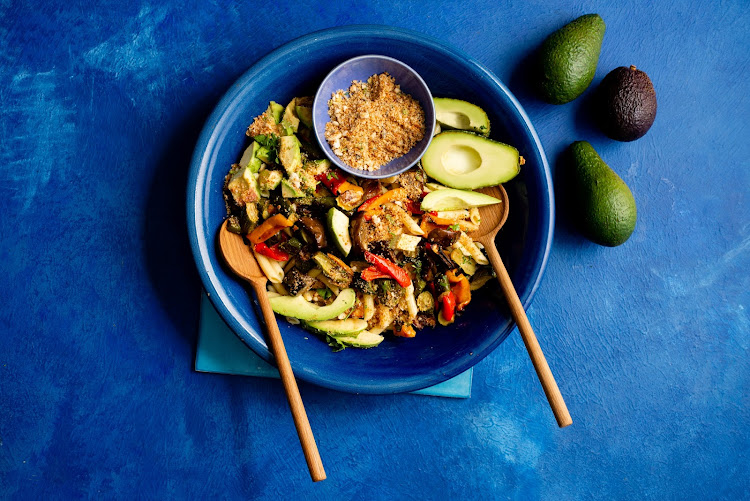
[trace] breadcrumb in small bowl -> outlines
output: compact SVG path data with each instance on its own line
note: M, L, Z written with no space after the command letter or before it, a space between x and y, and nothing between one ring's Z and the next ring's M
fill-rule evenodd
M313 125L317 139L324 153L337 167L355 176L374 179L389 177L403 172L416 165L430 144L435 128L435 114L431 91L419 74L406 64L393 58L379 55L362 55L345 61L334 68L323 80L316 93L313 105Z

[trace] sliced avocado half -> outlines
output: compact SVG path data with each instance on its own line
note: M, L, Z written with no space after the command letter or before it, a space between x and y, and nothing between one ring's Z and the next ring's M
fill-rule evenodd
M433 191L427 194L422 201L421 206L421 210L426 211L445 211L465 209L484 206L501 203L500 199L478 192L452 189L449 188Z
M509 145L492 140L476 134L462 131L446 131L434 137L421 161L423 168L428 176L449 187L459 189L474 189L501 184L515 177L520 171L520 157L517 149Z
M456 99L446 98L434 98L435 114L437 122L446 129L455 129L473 131L488 137L490 131L490 121L485 111L478 106L468 102Z
M283 136L279 138L279 151L278 156L282 165L289 174L291 174L299 170L302 165L302 160L299 140L293 135L288 136Z
M361 319L349 318L350 319L336 320L314 321L308 321L304 322L304 326L315 332L330 335L336 337L350 336L355 337L361 332L367 329L368 325L367 321Z
M307 301L301 296L277 296L270 298L271 306L274 312L287 317L297 318L301 320L314 321L331 320L347 310L353 307L356 300L356 292L352 289L343 289L332 304L325 306L318 306Z

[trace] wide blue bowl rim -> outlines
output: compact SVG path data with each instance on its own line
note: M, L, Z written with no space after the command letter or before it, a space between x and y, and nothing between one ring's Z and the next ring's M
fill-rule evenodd
M422 154L426 151L431 142L435 127L435 120L427 120L425 127L425 140L419 142L414 148L419 148L420 155L397 169L383 173L384 166L374 171L365 171L351 167L334 154L327 146L325 136L325 124L318 123L318 106L324 106L320 103L325 100L325 108L328 109L328 98L321 96L330 79L343 69L357 62L368 59L374 59L383 60L401 66L414 75L415 79L420 83L428 98L428 102L420 102L423 108L430 107L424 110L426 117L435 117L435 111L431 92L425 81L418 72L405 63L395 58L378 54L364 54L349 59L339 64L326 75L319 86L314 97L313 108L313 129L323 152L329 160L342 170L358 177L373 179L380 179L397 175L408 170L418 163ZM395 162L404 157L403 156L393 160Z
M542 145L537 133L524 109L507 87L486 67L465 53L429 36L411 30L380 25L350 25L316 31L288 42L274 50L259 60L243 74L225 93L206 122L196 144L189 171L187 190L187 217L189 241L205 292L221 317L246 345L267 361L273 364L273 358L266 344L244 334L244 330L239 320L240 314L222 289L209 255L208 241L216 236L203 234L200 222L202 206L195 203L207 197L209 187L199 183L199 179L205 178L211 161L210 148L222 133L222 120L241 90L248 84L259 69L268 67L313 42L341 37L382 36L387 35L402 41L421 45L463 61L490 79L512 104L532 139L541 163L541 172L548 199L544 201L545 210L540 216L546 224L546 232L542 233L543 251L536 263L533 283L519 296L524 308L528 308L541 282L551 249L555 223L553 183L549 165ZM483 348L464 358L464 362L449 374L435 372L426 374L419 381L393 382L375 387L371 385L363 386L346 381L331 380L318 373L294 372L298 378L320 386L349 393L390 394L413 391L437 384L457 375L475 365L502 343L514 328L511 321L511 328L497 334L497 338Z

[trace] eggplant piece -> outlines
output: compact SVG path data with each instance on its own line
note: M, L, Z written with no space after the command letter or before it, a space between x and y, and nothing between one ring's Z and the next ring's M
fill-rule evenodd
M323 224L315 219L308 217L301 217L299 221L314 241L315 244L318 249L322 249L327 246L327 242L325 228Z
M452 246L460 237L460 232L442 228L435 228L428 234L427 239L429 243L445 248Z
M446 256L439 246L435 245L431 250L424 253L430 263L437 272L443 272L453 269L457 266L450 257Z
M365 225L364 213L359 213L350 220L350 234L352 241L352 249L361 255L367 250L367 233Z
M300 271L296 268L293 268L285 274L282 283L292 296L297 296L311 289L313 284L316 282L316 279L311 277Z
M336 285L342 288L348 287L352 281L353 277L351 270L347 270L330 257L319 251L313 256L313 260L318 264L324 275Z
M435 316L433 312L420 312L412 322L412 325L416 328L421 330L426 327L430 327L434 328L436 325L436 321Z

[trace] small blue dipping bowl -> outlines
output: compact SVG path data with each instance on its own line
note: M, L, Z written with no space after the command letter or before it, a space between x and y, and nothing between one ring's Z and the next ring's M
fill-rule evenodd
M406 171L417 163L431 142L435 126L435 112L431 93L425 82L415 70L397 59L380 55L362 55L345 61L337 66L324 78L315 95L313 107L313 126L319 143L326 156L339 168L355 176L374 179L389 177ZM386 72L391 75L404 93L408 94L418 101L425 113L425 136L405 154L373 171L368 171L352 167L347 164L333 152L325 137L326 124L330 121L328 102L333 94L340 90L348 90L354 81L366 82L368 78Z

